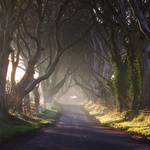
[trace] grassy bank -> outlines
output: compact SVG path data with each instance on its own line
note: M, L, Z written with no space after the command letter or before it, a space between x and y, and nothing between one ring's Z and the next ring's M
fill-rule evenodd
M44 125L53 124L57 118L59 114L58 110L54 108L50 109L52 110L46 110L42 112L42 113L35 117L32 116L32 117L14 115L16 116L10 116L6 119L7 118L0 119L0 142L4 141L23 134L28 133L39 131L37 130L41 128L40 127Z
M150 136L150 115L148 116L143 115L145 114L140 114L135 117L131 119L127 119L126 116L126 112L122 113L120 113L116 111L111 111L111 112L105 107L99 104L95 104L91 102L89 102L85 104L85 108L89 113L91 115L95 117L101 124L115 128L118 128L126 131L132 134L140 135L148 137Z

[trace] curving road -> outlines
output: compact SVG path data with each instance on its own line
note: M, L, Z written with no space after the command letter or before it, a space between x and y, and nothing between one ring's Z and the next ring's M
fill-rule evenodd
M0 150L150 150L150 145L145 144L141 142L135 140L131 138L131 136L126 133L120 131L114 130L110 128L101 126L97 124L95 120L91 119L83 110L80 106L73 106L69 105L63 107L62 115L61 116L57 122L55 127L44 127L41 131L34 135L28 135L24 137L16 139L8 143L6 143L2 145L0 145Z

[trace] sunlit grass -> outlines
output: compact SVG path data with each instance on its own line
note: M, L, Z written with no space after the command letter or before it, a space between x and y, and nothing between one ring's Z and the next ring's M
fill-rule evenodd
M148 116L147 114L147 116L143 114L137 115L139 116L132 118L134 119L128 120L125 117L125 111L124 113L120 113L116 111L104 113L104 111L106 108L102 106L95 106L101 104L95 104L91 102L89 102L85 104L85 108L89 113L91 115L95 116L96 118L101 124L109 126L115 128L119 128L123 130L130 132L128 133L138 134L146 136L150 136L150 115Z
M117 112L112 112L114 113L111 112L104 115L95 117L97 118L95 119L97 119L103 124L108 124L113 123L111 124L116 123L123 121L124 120L124 116L121 114Z
M49 124L50 124L54 123L57 117L59 112L58 111L56 108L52 108L51 110L46 110L40 114L39 113L38 117L40 121L40 124L44 125Z
M98 115L102 115L106 109L107 108L102 105L93 103L94 102L90 101L89 102L85 104L85 108L89 113L91 115L97 116Z

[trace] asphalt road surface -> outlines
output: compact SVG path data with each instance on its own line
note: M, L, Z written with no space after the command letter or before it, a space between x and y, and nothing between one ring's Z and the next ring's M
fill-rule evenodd
M80 106L73 106L69 105L63 107L62 115L61 116L54 127L49 126L45 127L39 132L35 134L31 134L18 138L15 139L2 145L0 145L0 150L150 150L150 145L147 144L141 141L138 141L134 139L129 135L127 133L116 130L106 127L101 126L97 124L95 120L90 118L83 110Z

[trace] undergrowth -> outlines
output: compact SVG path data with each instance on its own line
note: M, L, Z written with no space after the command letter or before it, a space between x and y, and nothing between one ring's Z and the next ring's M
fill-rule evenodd
M126 115L128 113L126 112L120 113L114 110L112 111L107 111L108 109L106 107L102 106L99 104L95 104L91 101L85 104L85 108L89 113L91 115L95 117L101 124L115 128L118 128L126 131L133 134L137 134L145 136L150 136L150 115L138 114L138 115L133 117L132 119L128 119Z
M5 119L0 118L0 142L4 141L23 134L28 133L34 132L38 131L39 128L44 125L53 124L58 116L58 110L54 108L50 109L52 110L46 110L42 112L42 113L37 116L27 116L14 114L9 116L9 118Z

